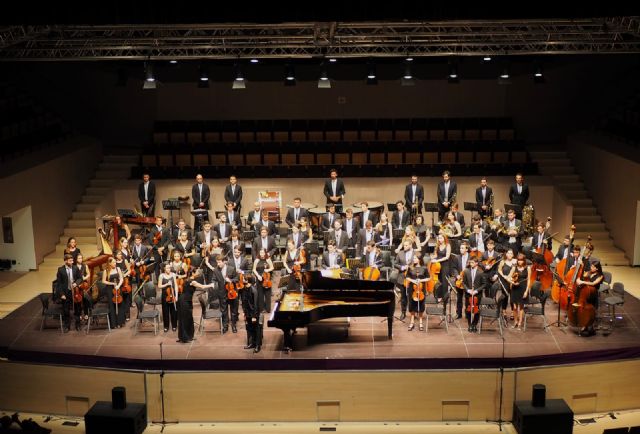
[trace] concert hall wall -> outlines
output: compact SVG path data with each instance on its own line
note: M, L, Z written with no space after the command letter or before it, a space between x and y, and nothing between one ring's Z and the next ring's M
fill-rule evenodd
M7 177L0 179L0 190L3 194L0 204L0 215L6 215L27 206L31 205L32 213L36 263L42 262L45 255L53 250L76 204L82 196L90 178L94 175L101 156L101 147L92 139L83 138L82 144L78 143L76 150Z
M618 144L601 135L597 135L590 133L584 133L570 138L568 152L598 210L604 220L615 245L622 249L633 265L640 265L640 234L638 228L640 221L640 214L638 210L638 203L640 199L640 163L622 157L606 149ZM593 256L598 256L596 250Z

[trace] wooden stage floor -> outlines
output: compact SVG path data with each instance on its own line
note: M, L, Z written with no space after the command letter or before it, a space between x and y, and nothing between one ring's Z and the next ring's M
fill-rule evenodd
M165 366L177 369L339 369L360 368L381 369L452 368L533 366L635 357L640 356L640 301L628 294L624 306L616 311L623 317L609 333L600 329L595 337L578 337L574 330L552 326L545 332L540 318L530 317L527 332L506 328L503 341L495 324L485 323L481 334L468 333L465 319L457 320L450 324L448 334L435 316L431 318L428 332L407 331L407 323L394 321L394 336L392 340L387 339L387 324L379 317L351 318L347 334L339 327L316 328L310 338L307 329L300 329L294 337L295 351L287 354L281 351L283 336L279 329L265 327L262 351L256 354L244 348L246 336L243 322L238 322L238 333L219 334L218 324L209 320L207 333L201 337L196 330L196 340L188 344L177 343L177 332L159 333L155 337L152 328L134 335L135 308L131 312L132 320L123 328L115 330L92 329L88 335L74 330L62 335L54 320L47 319L48 327L40 331L41 305L37 296L1 320L0 337L0 355L9 359L47 363L74 364L142 369L158 367L161 342ZM547 320L550 324L557 319L557 305L548 300ZM199 321L200 309L198 305L194 309L194 320Z

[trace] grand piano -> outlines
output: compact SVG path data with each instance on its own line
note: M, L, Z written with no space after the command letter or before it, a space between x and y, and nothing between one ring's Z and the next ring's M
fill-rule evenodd
M342 279L331 278L322 276L321 271L306 271L302 276L302 290L297 291L283 292L275 304L267 324L268 326L281 329L284 334L283 351L291 351L293 347L292 335L296 329L326 318L343 317L355 317L382 316L387 318L388 330L388 338L392 339L392 328L395 305L395 297L392 282Z

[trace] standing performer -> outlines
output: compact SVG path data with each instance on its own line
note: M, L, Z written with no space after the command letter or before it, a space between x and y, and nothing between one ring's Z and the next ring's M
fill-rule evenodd
M155 199L156 191L155 184L150 179L150 175L146 172L143 176L143 182L140 183L138 187L138 196L140 203L141 208L141 212L145 217L153 215L155 208Z
M406 318L406 314L408 302L407 292L408 290L405 285L405 280L409 266L413 263L413 259L415 254L411 241L407 240L402 243L402 250L397 254L394 266L395 269L390 278L391 282L395 280L395 287L399 290L401 297L401 314L400 319L401 321Z
M113 328L121 328L125 323L125 310L123 307L122 286L123 282L123 276L121 270L117 267L116 260L114 257L109 258L107 268L104 270L102 280L103 285L107 288L109 299L109 317L110 323Z
M342 212L342 202L344 198L346 192L343 181L340 179L338 179L338 174L336 169L330 169L330 179L325 181L324 190L323 192L326 198L328 204L340 204L336 208L338 212Z
M70 312L73 302L73 292L77 286L82 283L82 276L78 268L73 266L74 257L70 254L64 254L64 265L58 268L56 279L56 286L55 298L62 301L63 311L63 330L65 333L69 331L70 327ZM79 320L77 317L76 322L77 329Z
M258 296L258 309L262 312L271 312L271 296L272 290L271 273L274 269L272 261L265 248L259 248L256 258L253 265L253 275L255 276Z
M260 352L262 343L264 322L264 317L260 308L260 299L257 287L257 285L251 285L241 293L243 310L245 321L245 325L247 336L247 343L244 347L244 349L253 349L255 354L256 353Z
M168 262L163 265L163 271L158 278L158 289L160 289L162 300L162 313L164 329L165 334L168 331L170 325L173 331L177 330L177 313L178 287L175 273L172 272L172 264Z
M485 219L484 218L492 215L492 209L493 193L492 188L487 186L487 178L482 176L480 186L476 190L476 204L478 212L481 218Z
M201 269L196 269L187 280L184 284L183 292L178 296L177 309L178 333L178 340L175 342L184 343L188 343L194 340L194 335L195 331L194 327L193 308L193 298L194 294L197 289L207 289L211 285L204 285L203 275Z
M530 267L527 266L525 255L521 253L517 255L515 271L511 276L511 302L515 317L514 328L519 330L523 326L524 310L524 300L528 297L530 288Z
M479 320L479 303L481 295L484 291L484 288L486 283L482 272L477 266L479 261L474 256L469 259L469 268L464 270L463 281L465 292L465 298L466 314L469 332L477 332L477 324Z
M424 201L424 189L422 185L418 183L418 178L416 175L412 175L410 184L406 185L404 195L405 205L411 214L413 218L421 213L423 201Z
M204 183L202 174L198 174L196 177L196 183L192 187L192 195L193 203L192 205L194 210L210 210L210 189L208 184ZM196 232L201 230L201 221L209 221L208 211L202 215L202 219L196 218L195 220L194 229Z
M423 320L423 315L425 311L426 284L430 279L427 269L421 265L419 256L416 254L413 258L411 265L409 266L405 280L405 288L408 294L409 306L408 306L411 317L410 323L408 327L409 332L415 328L415 318L419 318L419 330L424 331Z
M76 318L80 318L81 320L88 321L88 314L92 307L92 300L91 295L87 292L91 285L90 278L90 272L87 266L83 262L83 254L77 254L75 267L79 270L82 277L82 281L77 290L82 297L79 303L74 296L74 313L76 314Z
M522 212L521 208L525 206L529 198L529 186L526 184L524 184L524 179L522 174L518 173L515 177L515 184L510 185L509 195L509 199L511 204L519 205L520 208L516 214L517 219L522 219Z
M285 223L290 227L298 223L301 218L304 217L308 218L309 216L308 212L305 208L301 207L301 197L296 197L293 201L293 207L288 209L287 214L285 219Z
M438 208L439 218L442 222L446 213L450 211L451 203L455 202L457 191L457 186L456 182L450 179L450 171L444 171L442 175L443 181L439 182L437 189Z
M225 187L224 198L227 203L231 202L233 205L233 210L240 215L241 209L241 203L243 196L242 187L237 183L237 179L235 175L231 175L229 179L229 184ZM229 223L233 223L233 220L229 219Z

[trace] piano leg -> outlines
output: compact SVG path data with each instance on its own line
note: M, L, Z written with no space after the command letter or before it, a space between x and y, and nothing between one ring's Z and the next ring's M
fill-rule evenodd
M391 339L392 339L392 335L393 331L392 332L393 326L393 322L394 318L393 314L387 317L388 333L388 338Z
M288 329L283 329L282 328L284 337L283 350L284 351L288 353L292 351L293 349L293 335L295 331L296 330L292 329L286 328Z

